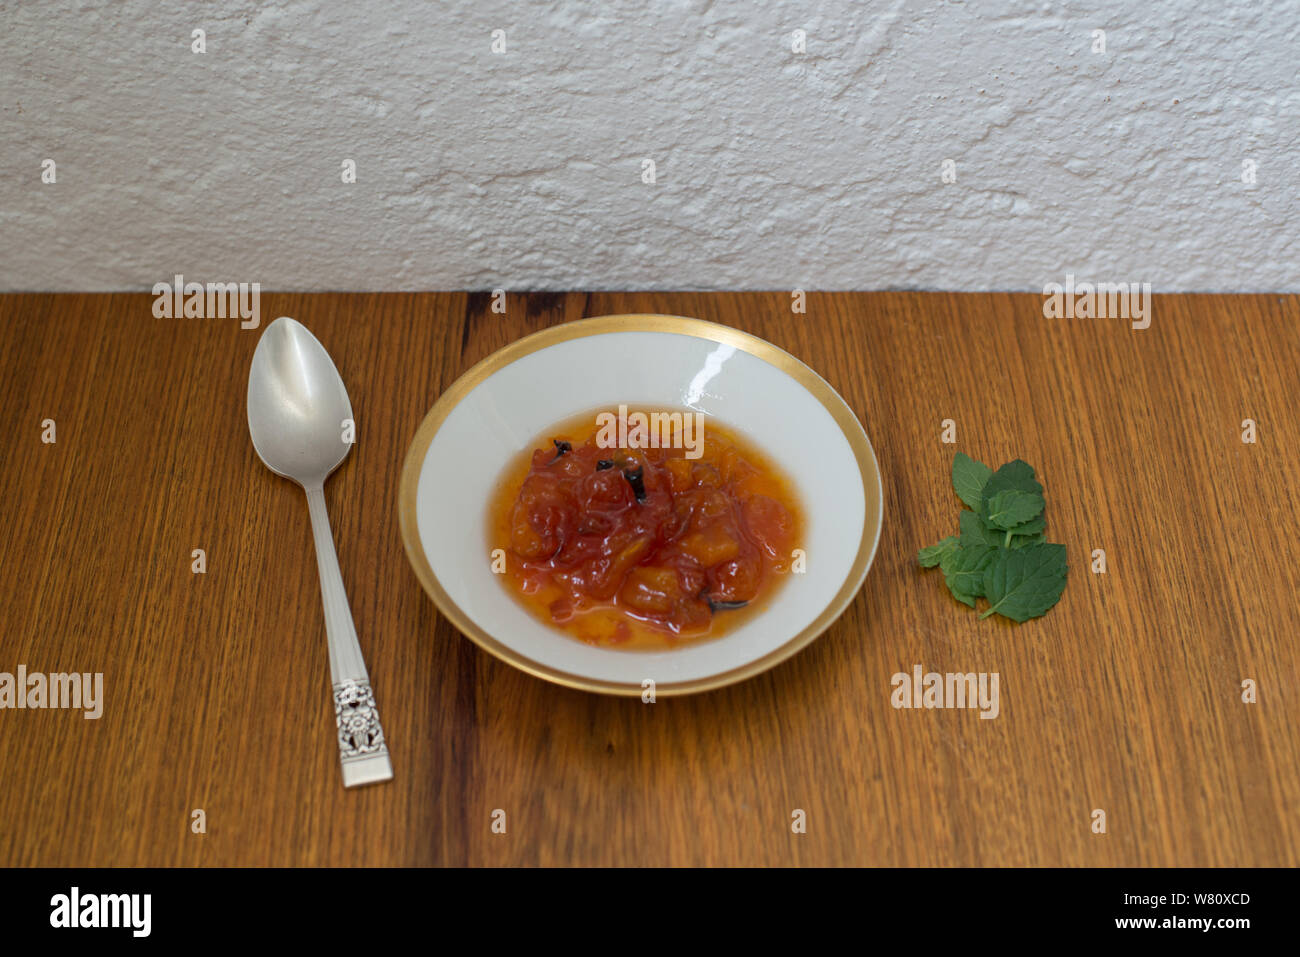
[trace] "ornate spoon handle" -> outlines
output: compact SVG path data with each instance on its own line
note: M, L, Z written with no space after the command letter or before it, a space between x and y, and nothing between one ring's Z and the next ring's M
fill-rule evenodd
M324 608L341 765L345 787L350 787L392 779L392 768L372 689L359 645L334 545L322 487L306 489L316 551Z

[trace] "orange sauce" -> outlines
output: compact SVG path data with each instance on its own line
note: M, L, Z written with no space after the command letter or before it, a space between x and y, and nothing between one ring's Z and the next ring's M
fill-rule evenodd
M559 423L538 437L505 468L491 499L488 522L489 548L504 550L503 586L536 618L586 643L632 650L657 650L720 635L753 616L790 573L794 554L802 539L803 514L789 481L766 455L737 432L690 410L621 407L619 411L597 409ZM637 429L648 419L658 427Z

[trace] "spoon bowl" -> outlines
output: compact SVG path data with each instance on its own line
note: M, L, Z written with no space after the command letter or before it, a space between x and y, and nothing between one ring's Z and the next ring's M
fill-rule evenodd
M345 385L327 351L305 326L289 317L280 317L267 327L257 345L250 369L247 399L248 422L254 448L265 465L275 473L294 480L305 488L319 487L347 455L351 447L347 430L354 416Z

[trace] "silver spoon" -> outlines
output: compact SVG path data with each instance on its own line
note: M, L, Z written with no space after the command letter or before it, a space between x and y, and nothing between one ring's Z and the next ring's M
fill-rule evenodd
M298 482L306 492L314 538L323 599L343 779L346 788L391 779L391 763L352 618L330 528L323 490L324 481L347 455L354 440L353 410L344 384L327 351L305 327L290 317L279 317L265 329L257 345L250 368L247 399L249 429L256 452L266 466L275 473Z

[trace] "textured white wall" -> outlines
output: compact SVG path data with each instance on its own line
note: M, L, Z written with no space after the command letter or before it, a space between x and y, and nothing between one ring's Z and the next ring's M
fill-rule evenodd
M44 2L0 4L0 289L146 289L163 279L259 281L265 289L582 288L859 288L1034 289L1064 277L1151 282L1156 290L1300 290L1300 83L1300 3L1092 0L1074 3L640 0L364 2ZM207 53L190 52L193 29L206 29ZM357 183L341 183L342 160L356 160ZM807 31L807 53L790 52L793 30ZM44 159L56 160L57 182L40 182ZM657 183L642 183L642 159L656 162ZM1106 30L1106 53L1092 53L1093 29ZM506 53L491 52L492 30L505 30ZM941 182L943 160L955 160L956 182ZM1243 183L1243 161L1255 163L1255 184Z

